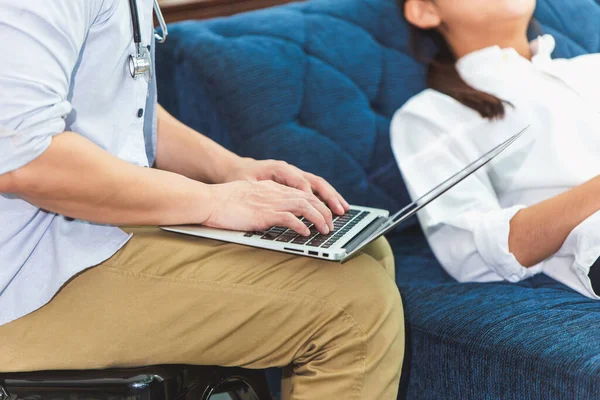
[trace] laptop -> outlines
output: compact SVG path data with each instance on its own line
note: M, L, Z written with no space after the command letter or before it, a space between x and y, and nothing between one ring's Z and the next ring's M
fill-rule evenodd
M283 227L273 227L265 231L257 232L239 232L205 227L197 225L165 226L160 228L168 231L266 249L310 257L335 261L347 261L367 245L396 227L413 216L420 210L477 171L501 153L520 137L530 127L526 128L512 136L489 151L457 173L453 175L390 217L388 210L355 206L351 206L350 210L342 216L334 216L334 230L326 235L319 233L310 221L300 218L310 230L310 235L306 237L299 235L293 230Z

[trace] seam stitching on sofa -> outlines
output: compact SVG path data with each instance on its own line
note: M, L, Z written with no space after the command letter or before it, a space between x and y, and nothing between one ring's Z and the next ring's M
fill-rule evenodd
M233 36L219 35L226 39L240 38L247 37L259 37L266 38L287 43L292 44L300 48L307 57L317 60L330 67L341 75L347 78L357 89L364 94L369 102L370 104L370 100L363 89L359 86L357 82L352 79L349 75L343 72L338 68L329 62L326 61L322 58L308 51L308 49L296 42L279 36L268 34L254 33L249 34L245 34Z
M369 158L369 162L368 165L370 166L374 165L374 159L376 155L376 143L378 142L379 132L378 128L379 124L378 118L382 118L385 119L388 126L387 133L388 139L390 135L390 129L391 117L384 116L376 109L374 105L377 100L381 95L383 88L384 67L385 63L384 60L385 54L383 46L380 50L380 65L381 67L379 77L379 81L377 87L376 94L372 102L369 98L369 107L375 115L375 137ZM379 168L367 174L367 178L368 182L371 182L373 177L376 177L378 172L384 168Z
M410 54L402 50L393 47L389 45L385 44L371 32L364 27L358 24L340 17L326 12L320 13L305 11L302 12L302 14L313 16L326 16L339 21L344 22L350 25L354 26L358 28L365 33L370 37L377 43L382 47L403 55L407 56L412 58Z
M353 163L352 167L361 167L361 163L357 160L349 153L344 149L339 146L335 140L323 134L316 129L305 124L296 124L299 126L312 132L331 143L338 150L342 153L349 158L349 160ZM295 124L295 121L286 121L288 122L279 123L260 133L256 136L251 137L251 139L245 139L239 143L246 143L250 140L265 134L270 130L274 129L278 126L283 126L289 124ZM371 183L368 178L368 174L364 173L364 171L360 171L361 173L361 177L369 184Z
M345 78L365 97L369 109L377 116L387 119L391 118L378 112L372 107L370 98L362 87L348 75L332 64L313 54L307 51L301 44L291 40L274 35L253 33L254 34L247 34L231 36L227 36L222 34L217 34L226 39L240 38L245 37L262 37L274 40L283 41L281 42L292 44L300 48L307 57L320 62L328 66ZM369 162L364 165L369 165L372 160L374 149L374 143L371 143L371 153L369 158ZM306 83L308 73L309 63L307 61L303 79ZM319 131L316 128L303 123L302 125L306 126L315 131ZM301 104L304 104L305 91L302 94ZM358 163L364 166L362 162ZM382 80L380 78L380 86ZM352 158L356 160L353 156Z

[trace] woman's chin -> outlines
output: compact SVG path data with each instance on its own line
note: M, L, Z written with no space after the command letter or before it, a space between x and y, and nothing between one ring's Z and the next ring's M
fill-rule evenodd
M504 5L502 6L503 10L503 14L508 18L530 18L533 14L536 4L535 0L503 0Z

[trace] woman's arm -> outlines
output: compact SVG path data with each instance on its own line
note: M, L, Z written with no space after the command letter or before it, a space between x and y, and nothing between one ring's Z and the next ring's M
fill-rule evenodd
M510 220L509 248L521 265L528 267L535 265L556 253L561 247L571 231L589 217L600 210L600 177L595 177L589 181L566 192L520 211Z

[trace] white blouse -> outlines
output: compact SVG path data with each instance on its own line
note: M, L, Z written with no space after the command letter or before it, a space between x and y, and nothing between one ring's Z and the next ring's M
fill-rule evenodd
M530 124L530 129L516 142L486 167L419 212L420 223L437 258L451 276L462 282L520 281L542 272L588 297L600 299L593 291L588 276L590 266L600 257L600 211L593 215L573 230L559 251L548 259L530 269L520 265L508 247L510 220L520 210L566 191L600 174L600 54L581 56L570 60L550 58L556 43L551 35L543 35L530 44L534 55L531 61L521 56L513 49L504 49L494 46L466 55L457 62L457 69L465 81L473 87L492 94L512 104L506 106L506 115L502 120L490 121L454 99L439 92L429 89L412 98L394 116L391 127L392 147L411 197L415 199L502 141Z

